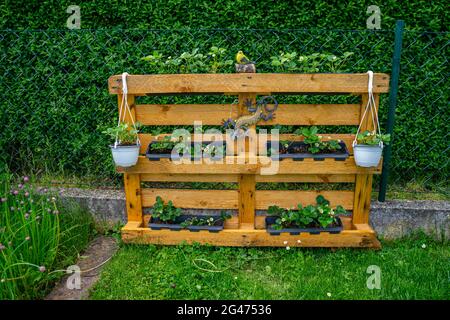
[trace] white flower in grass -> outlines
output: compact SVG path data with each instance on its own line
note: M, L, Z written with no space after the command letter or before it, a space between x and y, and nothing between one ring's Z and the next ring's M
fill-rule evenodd
M331 293L329 291L327 294L328 297L331 297Z
M427 247L426 244L422 244L421 248L422 247L424 249Z
M288 246L286 246L286 250L290 250L290 247Z

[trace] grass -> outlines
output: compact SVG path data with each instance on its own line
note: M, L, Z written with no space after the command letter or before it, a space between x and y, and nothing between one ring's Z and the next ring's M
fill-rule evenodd
M92 228L93 224L91 215L76 204L67 202L63 205L59 200L57 196L45 190L38 190L28 182L28 178L22 178L20 182L13 183L12 177L7 174L1 175L0 194L1 199L0 208L0 300L7 299L38 299L43 298L53 285L55 281L65 274L65 267L72 264L76 261L79 252L86 247L92 235Z
M329 249L275 248L236 248L201 246L201 245L169 247L150 245L123 245L116 255L102 273L100 279L91 292L91 299L448 299L450 256L448 242L436 241L429 237L421 234L392 242L383 241L383 249L379 251L359 249L340 249L333 251ZM366 283L369 276L366 269L371 265L378 265L381 270L381 289L368 289Z

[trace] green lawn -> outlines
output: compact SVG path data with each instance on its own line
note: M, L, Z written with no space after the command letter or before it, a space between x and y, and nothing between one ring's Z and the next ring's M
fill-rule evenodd
M447 242L437 242L421 234L409 238L392 242L383 241L383 249L378 251L361 249L340 249L333 252L329 249L273 248L235 248L198 246L181 246L175 247L123 245L114 258L104 270L99 281L91 292L91 299L449 299L450 250ZM371 265L378 265L381 269L381 289L368 290L366 283L369 276L366 268Z

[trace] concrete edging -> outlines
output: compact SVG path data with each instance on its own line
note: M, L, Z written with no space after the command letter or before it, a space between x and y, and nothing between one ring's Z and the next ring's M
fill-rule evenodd
M426 233L434 236L441 237L450 238L450 201L410 200L391 200L383 203L375 201L372 202L370 218L370 222L373 227L380 236L387 239L392 239L404 236L414 231L422 230ZM110 225L120 222L126 222L125 205L125 196L123 191L119 190L85 189L70 188L60 190L60 194L63 199L72 200L78 203L92 214L96 222L103 223ZM198 214L207 210L193 210L191 209L186 212Z

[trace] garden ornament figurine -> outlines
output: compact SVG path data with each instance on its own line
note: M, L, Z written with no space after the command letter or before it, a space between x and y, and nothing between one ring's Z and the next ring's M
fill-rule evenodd
M234 130L232 134L232 138L243 137L248 135L248 127L256 124L261 120L267 121L275 118L275 113L274 113L278 106L276 99L271 96L263 96L257 103L256 109L254 108L251 99L246 99L244 103L248 111L252 113L252 114L239 117L234 123ZM274 105L271 109L268 105L268 100L272 100Z
M244 51L238 51L238 53L236 55L236 62L239 64L248 64L253 63L248 58L243 52Z
M236 61L235 68L237 73L256 73L256 67L253 61L249 61L251 60L242 52L244 51L239 51L236 55Z

